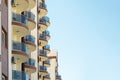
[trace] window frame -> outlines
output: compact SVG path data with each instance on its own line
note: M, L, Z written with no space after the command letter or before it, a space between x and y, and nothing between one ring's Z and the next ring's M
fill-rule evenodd
M8 48L8 41L7 43L8 40L7 33L5 29L4 29L2 25L2 31L0 32L4 33L4 47L3 44L3 40L1 39L2 46L5 48ZM1 36L2 37L3 37L2 33Z
M2 80L6 80L6 76L2 74Z

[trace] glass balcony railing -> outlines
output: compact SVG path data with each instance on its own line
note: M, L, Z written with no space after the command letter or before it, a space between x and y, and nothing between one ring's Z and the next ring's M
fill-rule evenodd
M50 49L50 45L46 45L45 47L44 45L44 49Z
M50 64L50 60L48 58L45 62L44 60L44 63Z
M42 55L47 56L47 52L43 50L40 50L40 55Z
M32 19L34 22L35 18L35 15L31 12L26 12L25 15L26 17Z
M38 21L41 23L42 23L46 24L48 22L49 24L49 20L50 21L48 17L47 16L42 18Z
M43 8L46 9L47 9L47 7L45 3L41 2L40 3L39 1L38 6Z
M24 37L24 40L27 41L31 42L31 43L35 44L35 37L31 35L26 35L28 36Z
M20 71L12 70L12 80L26 80L26 76L25 72Z
M12 49L15 50L24 51L22 52L28 53L28 47L23 43L15 41L13 41L12 44Z
M24 63L31 66L35 66L35 60L30 58L29 59L27 62Z
M28 21L26 17L25 16L20 14L12 13L12 22L18 22L22 24L26 25L27 28L28 25Z
M61 78L61 76L57 74L56 77L57 78Z
M47 71L47 70L46 66L40 66L40 70L43 71Z
M47 22L50 22L50 18L46 16L47 17L44 17Z
M39 37L41 39L47 40L46 36L44 34L40 34Z
M50 74L48 74L43 78L50 78Z
M45 35L50 35L50 32L47 30L44 31Z

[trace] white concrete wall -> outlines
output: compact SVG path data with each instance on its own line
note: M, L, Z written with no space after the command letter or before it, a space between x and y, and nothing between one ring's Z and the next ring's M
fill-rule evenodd
M12 12L11 9L12 11L11 6L11 0L8 0L8 20L9 18L8 23L8 40L9 38L8 43L8 64L9 62L8 67L8 73L9 71L8 75L8 77L9 75L8 80L12 80L12 66L11 61L12 53L11 55L12 50L12 46L11 48L12 42L12 28L11 24L12 18L11 17L12 13L11 15Z
M56 49L52 49L54 50L51 50L50 54L47 55L49 56L56 56L57 58L58 54L58 51Z
M36 1L36 6L30 11L33 12L35 15L36 28L35 29L31 31L31 36L32 34L35 38L36 50L35 51L31 53L31 57L33 60L34 58L36 62L35 63L36 68L36 72L31 74L31 80L38 80L38 61L37 63L38 59L37 57L38 55L38 51L37 47L38 49L37 41L38 37L37 39L37 0Z
M48 71L50 74L50 76L51 80L56 80L56 74L55 70L57 65L58 64L56 60L57 58L58 53L57 50L51 50L50 54L47 55L50 57L57 57L55 58L51 58L50 61L50 67L48 67Z
M0 47L1 45L1 10L0 12ZM1 61L0 62L0 80L2 80L1 75L1 71L2 73L1 68L2 68ZM1 54L1 46L0 48L0 56ZM0 6L1 4L1 0L0 1Z

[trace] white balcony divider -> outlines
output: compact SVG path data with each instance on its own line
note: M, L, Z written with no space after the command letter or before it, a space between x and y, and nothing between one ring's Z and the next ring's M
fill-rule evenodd
M11 60L12 54L11 55L12 50L12 46L11 48L12 42L12 26L11 25L12 19L11 15L12 16L11 12L12 13L11 9L12 11L11 4L11 0L8 0L8 20L9 18L8 23L8 27L9 25L8 30L8 40L9 38L8 43L8 54L9 52L8 57L8 64L9 62L8 67L8 73L9 71L8 75L8 77L9 75L8 80L12 80L12 65Z

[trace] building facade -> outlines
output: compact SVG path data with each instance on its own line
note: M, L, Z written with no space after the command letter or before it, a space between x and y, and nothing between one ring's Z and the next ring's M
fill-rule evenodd
M48 67L48 71L50 75L50 79L53 80L62 80L61 77L61 75L59 75L58 70L58 51L56 50L51 50L50 54L48 54L48 58L50 59L50 65L52 66Z
M49 56L49 54L51 54L50 46L48 44L49 39L51 38L50 34L51 33L47 30L50 25L50 22L49 17L46 16L48 13L47 7L45 1L46 0L0 0L0 26L1 24L0 33L1 33L0 38L1 38L0 41L1 48L0 49L0 80L50 80L52 79L51 75L53 75L49 70L49 68L51 69L54 64L54 61L52 63L52 59ZM56 72L54 74L55 80L58 79L62 79L60 77L58 78L57 65L56 68L52 69ZM56 65L58 63L56 62L55 62ZM56 55L56 59L57 61L57 57Z

